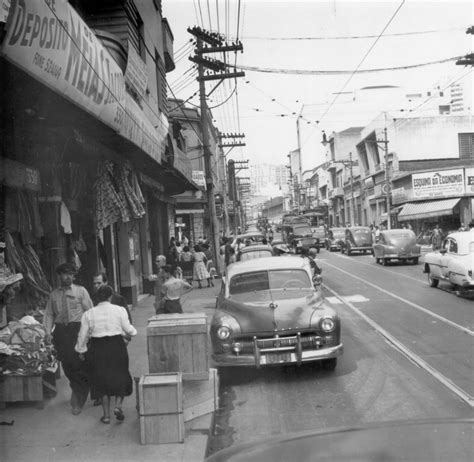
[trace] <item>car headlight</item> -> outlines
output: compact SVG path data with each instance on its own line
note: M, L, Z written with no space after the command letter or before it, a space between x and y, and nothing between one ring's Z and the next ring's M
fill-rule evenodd
M230 337L231 331L229 327L225 325L218 327L216 334L217 333L218 338L221 340L226 340Z
M335 321L331 318L329 317L321 319L321 324L320 324L322 331L327 333L331 332L335 329L336 325Z

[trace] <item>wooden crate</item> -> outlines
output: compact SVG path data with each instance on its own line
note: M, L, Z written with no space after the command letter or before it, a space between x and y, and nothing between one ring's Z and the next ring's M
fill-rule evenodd
M209 371L209 354L207 316L203 313L191 313L187 314L156 315L149 320L147 328L147 337L149 368L149 373L181 372L184 380L207 380Z
M184 421L186 422L193 419L217 411L219 404L219 377L217 369L211 368L209 371L209 380L189 381L183 382L183 407Z
M180 443L184 441L184 423L182 393L182 377L181 373L167 373L165 374L150 374L141 377L138 383L138 400L141 444L149 444Z
M29 376L1 375L0 378L0 402L3 407L6 402L15 402L32 401L37 402L37 406L42 409L43 405L43 388L42 375Z

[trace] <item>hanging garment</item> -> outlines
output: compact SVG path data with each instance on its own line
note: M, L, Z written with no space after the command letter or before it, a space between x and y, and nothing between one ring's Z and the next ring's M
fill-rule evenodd
M119 221L128 222L130 218L126 204L121 196L115 188L112 180L113 176L113 163L109 161L105 161L99 165L97 180L94 185L94 193L96 200L95 209L96 207L97 229L99 231L110 225Z
M71 217L68 209L66 205L63 201L61 201L60 210L60 222L65 234L72 234Z
M119 166L118 184L119 190L125 198L128 205L131 218L135 219L140 218L145 215L145 210L142 203L135 193L129 181L129 176L132 172L130 167L126 165Z

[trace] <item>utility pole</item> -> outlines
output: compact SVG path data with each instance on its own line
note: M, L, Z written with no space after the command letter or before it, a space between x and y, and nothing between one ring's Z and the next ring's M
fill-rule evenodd
M352 160L352 152L350 152L349 155L350 176L351 197L351 225L354 226L356 225L355 220L355 207L354 200L353 179L353 164L354 164Z
M210 225L211 239L213 250L213 257L218 273L222 272L220 265L219 251L220 247L214 190L214 182L211 163L212 157L210 146L208 119L208 109L206 101L206 96L205 81L214 80L220 80L219 84L214 88L211 92L221 83L226 79L240 77L246 75L242 72L228 72L226 64L213 59L204 58L202 55L208 53L215 53L231 51L243 51L242 43L229 45L224 43L224 39L220 34L214 33L210 33L198 27L188 28L189 33L196 37L196 55L188 58L198 65L198 74L200 102L200 119L202 132L207 195L208 205L210 216ZM208 69L212 70L215 73L210 75Z
M384 131L384 140L381 142L384 144L385 172L385 187L387 218L387 229L391 229L391 221L390 198L390 177L389 173L388 152L388 141L387 128L385 124Z

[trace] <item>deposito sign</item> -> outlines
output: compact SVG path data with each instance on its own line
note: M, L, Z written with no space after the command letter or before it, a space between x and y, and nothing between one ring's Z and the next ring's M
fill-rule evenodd
M460 195L464 194L464 174L463 169L456 169L452 170L442 170L431 172L421 173L412 175L412 182L413 198L424 198L445 197L448 195Z
M126 91L122 70L87 25L66 0L48 0L40 1L12 0L6 25L6 34L1 47L1 52L5 58L19 67L39 81L93 115L146 152L156 161L160 162L167 132L167 121L163 116L153 125L140 108Z

